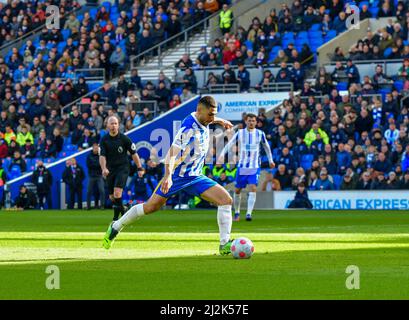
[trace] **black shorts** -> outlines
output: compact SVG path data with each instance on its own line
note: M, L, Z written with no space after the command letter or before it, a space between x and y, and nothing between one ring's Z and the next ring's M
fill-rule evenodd
M109 195L113 195L114 191L114 188L119 188L124 189L126 185L126 183L130 173L129 170L120 169L118 170L112 170L114 171L109 170L110 172L106 179L109 193Z

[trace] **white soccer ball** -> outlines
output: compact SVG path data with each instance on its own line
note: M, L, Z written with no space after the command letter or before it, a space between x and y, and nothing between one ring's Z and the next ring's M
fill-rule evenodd
M253 255L254 251L254 246L251 240L247 238L243 237L234 240L232 244L231 249L232 254L235 259L248 259Z

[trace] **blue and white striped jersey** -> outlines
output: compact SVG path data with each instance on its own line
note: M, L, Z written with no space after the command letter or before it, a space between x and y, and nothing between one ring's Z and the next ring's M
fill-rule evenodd
M239 148L238 155L239 161L237 166L240 174L253 174L259 169L260 163L260 144L262 144L267 156L270 163L273 163L273 159L270 147L267 140L264 132L258 129L251 130L250 132L247 128L238 130L229 142L225 147L222 152L224 155L238 140L239 144L238 146Z
M185 118L182 123L181 127L176 136L173 142L173 144L181 149L181 152L176 159L177 164L174 172L174 176L186 177L202 175L202 170L209 147L209 128L201 124L197 119L193 113Z

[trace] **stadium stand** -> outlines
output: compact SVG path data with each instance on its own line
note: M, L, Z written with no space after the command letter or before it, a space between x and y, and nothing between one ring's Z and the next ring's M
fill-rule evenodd
M283 4L279 10L273 9L264 17L254 17L249 25L239 25L203 46L197 54L184 54L172 67L178 75L172 80L162 71L156 80L146 80L137 74L143 67L143 60L140 68L131 68L133 58L215 13L226 1L217 1L217 8L206 1L136 1L131 5L123 0L114 3L103 2L82 15L70 15L62 22L62 31L43 29L38 36L0 58L0 90L1 108L0 121L2 166L8 180L35 168L36 159L44 159L47 164L88 147L106 133L104 122L108 116L116 114L121 118L121 132L130 130L189 99L197 93L214 92L212 88L242 92L293 91L291 99L284 101L281 110L268 115L260 113L257 126L267 134L278 168L273 170L276 189L293 189L302 180L312 189L385 189L408 188L404 178L409 165L408 129L409 119L405 90L409 90L409 52L407 14L407 3L402 1L364 1L348 2L360 6L360 19L390 17L387 25L376 33L370 32L345 55L340 47L335 50L332 63L317 70L317 49L346 30L346 1L334 0L327 5L322 1L295 1L290 5ZM22 17L14 9L1 5L1 40L3 45L22 32L16 33L28 18L36 22L38 17ZM160 173L149 181L148 195L160 179ZM219 180L222 172L215 174L210 166L205 172ZM77 6L76 2L64 2L66 11ZM133 183L128 201L136 201ZM167 44L172 49L180 43L176 40ZM10 18L19 22L19 27L9 24ZM360 63L367 60L376 61L376 65ZM160 53L152 49L153 56ZM227 167L221 171L231 172Z

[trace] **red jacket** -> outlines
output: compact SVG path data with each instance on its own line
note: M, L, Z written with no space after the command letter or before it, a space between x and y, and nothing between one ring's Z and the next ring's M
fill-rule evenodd
M7 157L8 155L8 150L7 143L5 142L1 145L0 146L0 159L3 159Z
M222 60L223 64L228 64L236 58L236 51L233 51L227 50L223 52L223 58Z

